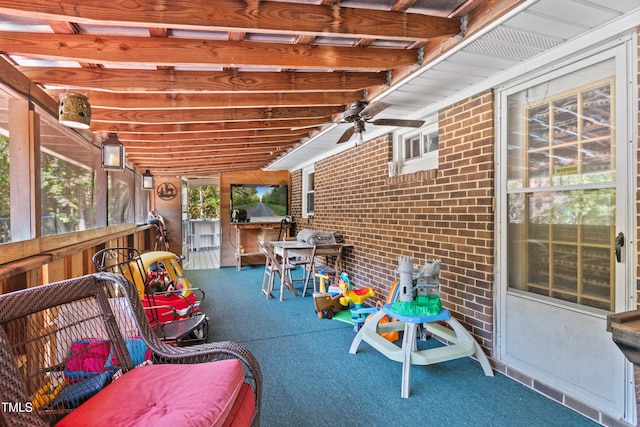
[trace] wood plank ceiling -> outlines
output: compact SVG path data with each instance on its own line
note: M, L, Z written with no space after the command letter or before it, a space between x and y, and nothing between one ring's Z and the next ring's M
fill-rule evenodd
M465 35L475 33L519 4L521 0L245 0L113 0L108 2L95 0L28 0L0 0L0 52L30 79L45 89L55 100L66 91L87 94L92 107L91 130L100 135L115 131L126 148L128 162L141 172L149 168L153 174L170 174L191 178L204 177L223 172L261 169L311 137L326 125L339 119L352 102L373 97L392 87L463 40Z

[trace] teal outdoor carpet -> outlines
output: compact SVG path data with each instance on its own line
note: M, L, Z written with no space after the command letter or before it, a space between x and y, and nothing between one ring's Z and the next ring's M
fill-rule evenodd
M349 348L355 334L353 326L347 322L317 318L311 296L295 298L287 289L283 303L277 297L266 300L261 288L264 266L244 266L240 272L235 267L207 270L190 270L186 272L192 286L202 288L207 295L200 309L210 317L209 341L229 340L239 342L251 350L260 362L264 377L261 424L266 427L305 426L341 427L374 426L470 426L549 427L594 426L598 424L513 380L497 372L494 377L486 377L477 361L465 358L427 366L412 366L409 399L400 398L402 364L388 359L364 342L356 355L349 354ZM419 348L442 345L434 339L419 342Z

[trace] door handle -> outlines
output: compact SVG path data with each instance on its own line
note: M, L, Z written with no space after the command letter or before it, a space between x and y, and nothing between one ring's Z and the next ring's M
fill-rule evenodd
M619 264L621 261L621 256L622 248L624 245L624 234L621 232L619 232L615 239L615 248L616 260Z

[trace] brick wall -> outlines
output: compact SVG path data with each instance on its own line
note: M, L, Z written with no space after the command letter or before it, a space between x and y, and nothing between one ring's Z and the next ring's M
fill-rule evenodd
M346 251L346 269L355 286L374 286L378 298L386 300L398 263L398 255L413 256L416 263L422 264L428 257L442 260L441 285L443 302L491 354L493 347L493 277L494 263L493 240L493 183L494 169L493 146L493 93L484 92L441 111L439 117L439 170L389 178L386 167L392 156L392 135L385 135L315 164L315 210L313 221L300 220L301 204L301 171L292 173L292 213L299 222L298 227L341 232L353 248Z

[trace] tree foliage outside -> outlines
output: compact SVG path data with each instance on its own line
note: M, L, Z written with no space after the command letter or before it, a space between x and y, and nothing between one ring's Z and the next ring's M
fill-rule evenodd
M41 152L41 159L42 223L42 235L49 235L73 231L85 230L96 226L95 182L93 170L78 166L46 152Z
M219 185L211 185L207 186L190 187L188 191L189 207L189 219L203 219L220 218L220 204Z

